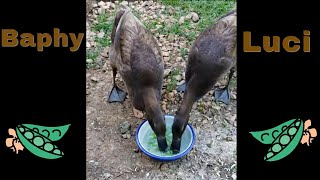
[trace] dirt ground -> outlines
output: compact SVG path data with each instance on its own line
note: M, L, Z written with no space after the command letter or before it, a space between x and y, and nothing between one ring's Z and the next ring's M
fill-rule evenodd
M201 179L236 179L236 115L236 102L233 98L231 104L227 106L222 104L217 105L211 100L207 101L213 104L209 115L204 115L195 109L196 104L192 111L189 123L195 128L196 137L196 142L191 152L181 159L171 162L159 162L150 158L138 150L134 136L135 130L142 121L141 119L134 118L129 98L123 104L115 103L109 103L105 100L112 85L112 80L111 71L97 70L87 70L87 117L87 180L102 179ZM125 121L129 121L131 125L131 137L124 139L120 131L120 125ZM212 95L208 93L208 97Z
M150 158L138 150L135 140L135 131L138 126L143 120L134 117L129 98L123 104L117 103L107 103L107 97L112 87L112 72L109 66L109 58L102 58L99 63L102 65L98 68L87 68L87 98L86 103L87 109L86 113L87 117L87 179L92 180L117 179L171 179L169 180L200 179L216 180L223 179L236 179L236 173L237 167L236 160L236 139L237 133L236 128L237 124L236 92L236 86L232 86L231 93L232 99L229 105L214 102L211 91L198 102L194 104L189 123L194 128L196 135L196 141L194 147L189 154L176 161L170 162L160 162ZM168 102L162 107L165 113L174 115L181 101L182 93L175 92L173 97L169 97L170 92L164 91L162 101ZM121 133L120 128L125 121L129 122L131 127L125 135ZM116 81L121 84L121 79L119 76ZM219 84L225 84L226 80L222 80ZM168 69L171 66L165 62ZM185 75L181 72L180 76ZM184 57L181 61L185 61Z

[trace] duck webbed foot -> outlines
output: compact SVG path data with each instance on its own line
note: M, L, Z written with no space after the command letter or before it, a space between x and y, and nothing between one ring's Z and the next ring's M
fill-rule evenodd
M225 87L221 89L215 90L214 95L215 101L218 102L223 102L223 103L228 105L230 102L230 82L235 71L235 68L232 68L230 71L228 81L226 87Z
M185 92L186 88L186 83L184 83L180 85L176 90L179 92Z
M124 102L125 99L127 95L127 93L119 88L120 87L114 86L111 91L109 95L108 100L109 103L116 102L120 102L120 103Z
M117 69L113 67L112 66L113 76L113 87L109 95L108 100L109 103L116 102L120 102L120 103L124 102L125 99L127 95L127 93L121 89L116 85L116 81Z
M229 86L225 86L227 87L221 89L215 90L214 95L215 101L218 102L222 102L226 104L229 104L230 102L230 93Z

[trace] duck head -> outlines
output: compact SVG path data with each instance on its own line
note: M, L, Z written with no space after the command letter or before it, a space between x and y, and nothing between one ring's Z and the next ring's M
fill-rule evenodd
M173 152L174 153L178 153L180 152L181 140L182 135L185 130L186 127L189 120L190 115L189 115L191 110L194 103L197 99L187 90L186 90L181 104L175 116L173 125L172 126L172 140L171 149Z
M185 130L186 126L189 119L189 113L186 113L182 114L177 114L174 119L174 122L172 128L173 137L171 147L171 151L172 149L173 153L178 153L180 152L181 140L182 135Z
M148 89L144 91L144 97L143 95L146 116L152 129L156 135L157 137L158 146L161 152L162 151L166 151L168 144L167 146L166 135L166 130L165 117L160 107L160 103L159 98L156 98L156 94L154 90L152 89Z

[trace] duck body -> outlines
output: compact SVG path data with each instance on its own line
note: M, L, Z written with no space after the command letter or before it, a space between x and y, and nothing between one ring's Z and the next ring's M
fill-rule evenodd
M223 77L227 72L231 71L230 75L232 75L235 70L236 62L236 37L237 33L236 24L236 10L232 10L222 17L212 26L208 28L200 34L191 47L188 59L185 76L184 93L182 102L176 114L172 128L173 135L173 139L171 147L174 152L179 152L180 150L181 137L189 120L189 115L192 109L193 104L204 96L208 91L212 89L219 79ZM223 89L222 92L225 92L229 89Z
M113 73L113 87L109 95L108 102L124 102L126 95L129 95L133 108L146 113L150 125L157 136L158 143L160 151L166 149L167 145L165 137L165 133L166 127L163 113L160 107L161 91L163 83L164 69L164 65L161 52L155 39L153 36L135 16L127 6L122 5L120 10L117 12L111 37L112 43L110 53L110 60ZM115 78L118 71L121 76L128 92L126 92L120 89L115 82Z

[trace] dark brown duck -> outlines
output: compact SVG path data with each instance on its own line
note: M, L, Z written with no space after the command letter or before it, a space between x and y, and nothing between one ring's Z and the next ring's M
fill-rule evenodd
M167 147L165 135L166 129L164 115L160 107L161 91L163 83L164 67L161 51L154 37L134 15L131 11L129 7L122 5L116 15L111 36L112 43L110 53L110 59L113 72L113 87L108 98L108 102L123 102L128 94L133 107L133 108L146 113L146 115L150 125L157 136L158 145L160 150L164 151ZM115 78L118 71L126 85L127 92L124 91L117 86L115 82Z
M236 20L237 18L236 9L229 12L217 20L215 24L203 31L195 41L190 49L186 70L185 77L186 82L180 88L184 93L182 102L176 114L172 128L173 135L173 139L171 147L174 152L179 152L180 150L181 137L185 129L189 119L189 113L191 112L193 104L205 95L208 91L212 89L216 82L227 73L230 72L227 86L223 89L219 90L215 92L216 99L228 103L229 99L229 82L235 70L236 64L236 39L237 31Z

